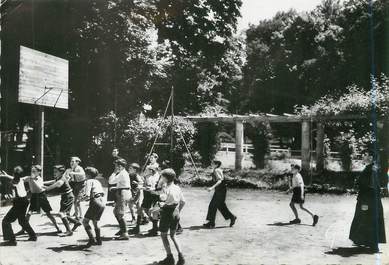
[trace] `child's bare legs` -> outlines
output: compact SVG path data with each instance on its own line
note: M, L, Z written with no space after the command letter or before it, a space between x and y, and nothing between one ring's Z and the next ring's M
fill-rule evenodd
M62 232L57 223L55 217L50 213L52 212L47 212L46 214L48 218L49 218L55 227L57 231L57 232L61 233Z
M82 222L85 230L87 234L89 239L88 244L89 245L93 245L97 242L96 241L93 235L91 226L89 224L90 220L88 218L84 218Z
M290 206L295 216L295 219L299 219L297 210L293 202L292 203L291 201Z
M100 229L99 225L97 220L93 220L93 225L95 230L96 240L97 245L101 245L102 243Z
M171 240L172 240L179 255L181 254L181 249L179 244L175 235L176 233L175 229L174 231L171 231L170 234Z
M168 256L173 254L171 250L170 245L168 238L168 233L166 232L162 232L161 235L162 241L166 252Z
M82 212L79 198L75 198L74 203L74 211L75 209L74 215L76 218L81 219L82 215Z
M306 212L311 215L312 219L314 216L314 214L306 208L305 208L303 204L301 202L300 206L301 210L305 211Z

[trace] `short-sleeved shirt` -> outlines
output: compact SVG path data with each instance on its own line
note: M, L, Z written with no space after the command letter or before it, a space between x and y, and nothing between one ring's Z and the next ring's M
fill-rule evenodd
M113 173L110 178L110 184L116 184L116 188L119 189L127 188L131 188L130 178L128 173L124 168L123 170L116 174L117 173Z
M304 186L304 182L302 177L300 173L295 174L292 178L292 186L293 188L298 187Z
M94 196L97 194L103 194L104 192L103 188L100 182L101 181L99 181L95 179L88 179L86 182L86 186L85 190L86 190L85 194L88 196Z
M21 179L18 183L13 183L13 189L14 197L16 198L20 198L28 196L25 188L24 183Z
M61 194L66 194L71 192L72 190L72 189L69 183L68 179L64 174L62 177L57 179L56 181L63 181L63 183L60 187L56 188L57 192Z
M144 184L145 186L150 188L151 190L155 190L159 185L160 175L158 173L154 173L153 175L146 176L145 179Z
M164 191L162 195L160 195L161 199L165 199L165 205L175 205L180 203L181 202L185 202L185 200L182 191L179 186L178 186L173 183L164 188Z
M38 194L36 193L41 193L44 191L43 187L44 185L43 178L40 176L35 177L31 176L24 178L24 181L28 183L31 193Z
M224 177L222 169L218 168L216 168L213 173L213 180L216 182L220 180L224 180Z
M70 175L70 182L81 182L86 180L86 177L84 169L80 166L79 165L74 169L70 169L70 172L78 173L80 174L74 175Z

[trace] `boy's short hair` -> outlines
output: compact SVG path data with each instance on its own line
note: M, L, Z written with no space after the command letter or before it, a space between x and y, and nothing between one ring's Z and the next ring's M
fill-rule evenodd
M99 172L96 168L92 167L87 167L85 170L85 174L91 177L92 178L96 178L98 176Z
M74 160L79 163L81 162L81 159L79 157L75 156L73 156L73 158L72 156L70 160Z
M62 173L63 173L67 170L66 169L64 165L55 165L53 168L57 170Z
M24 171L22 167L20 166L16 166L15 168L14 166L13 173L16 174L21 174L19 175L23 174Z
M33 165L32 168L35 168L37 171L42 172L42 168L41 165L36 164L38 165Z
M175 180L176 176L176 175L175 171L171 168L167 168L167 169L162 170L161 174L163 178L164 176L168 182L173 182Z
M140 165L137 163L132 163L131 162L130 167L135 169L138 170L140 169Z
M298 165L292 165L292 168L297 170L300 171L301 169L302 168Z
M121 158L122 159L118 159L114 161L114 164L123 166L124 167L128 166L127 165L127 161L125 159Z
M219 167L223 164L222 163L220 160L213 160L213 163Z
M155 157L157 160L159 157L157 153L153 153L149 156L151 157Z

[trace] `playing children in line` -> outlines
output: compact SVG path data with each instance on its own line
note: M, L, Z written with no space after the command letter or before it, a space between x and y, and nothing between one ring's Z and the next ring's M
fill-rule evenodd
M99 223L106 207L106 201L103 187L100 181L96 179L99 175L98 169L92 167L82 168L81 161L78 157L71 157L69 169L62 165L53 166L53 180L43 181L41 174L42 168L38 165L33 165L30 176L24 177L22 167L16 167L12 177L2 170L0 177L11 179L14 192L13 206L2 221L5 245L16 245L16 236L25 233L29 234L29 240L36 241L37 237L29 222L32 213L38 212L42 209L51 221L60 236L72 236L78 227L83 225L88 238L87 246L102 245L102 238ZM184 196L179 186L174 183L177 177L173 169L167 168L170 162L163 162L165 169L161 170L158 163L158 155L153 152L150 156L150 161L142 177L139 164L135 163L128 165L126 160L117 156L113 163L114 169L108 180L109 190L114 198L114 206L113 213L118 223L119 229L115 236L116 240L129 240L129 234L138 234L142 232L141 226L147 224L150 219L153 228L148 231L147 236L156 236L160 233L167 256L158 264L175 264L169 241L169 235L178 253L178 264L184 264L185 262L181 247L176 236L177 232L182 229L179 224L181 211L185 204ZM221 212L224 218L230 221L230 227L234 226L237 218L227 207L225 202L227 189L220 161L214 161L213 181L214 185L207 190L215 192L209 206L205 228L214 228L217 209ZM292 166L293 175L292 182L293 196L290 205L296 218L290 222L296 224L301 222L294 204L299 204L301 209L312 215L314 226L318 221L318 216L314 214L303 206L305 197L304 190L304 184L298 166ZM53 212L46 194L49 190L61 196L58 214ZM132 214L132 221L136 221L136 226L128 232L125 215L128 211ZM86 214L82 216L80 201L90 201ZM17 220L23 229L15 235L11 224ZM56 221L54 216L59 216L66 230L63 234ZM24 182L28 182L31 195L30 202L24 187ZM74 216L70 213L74 206ZM72 222L74 227L69 227Z

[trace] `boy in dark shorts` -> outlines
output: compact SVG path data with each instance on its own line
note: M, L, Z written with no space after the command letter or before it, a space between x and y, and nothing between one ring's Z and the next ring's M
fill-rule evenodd
M295 206L295 204L299 204L301 209L311 215L313 219L313 227L317 224L319 217L313 213L303 206L305 201L304 184L303 178L302 177L300 173L300 166L296 165L292 165L292 185L291 189L293 190L292 200L291 198L290 206L295 216L294 220L290 221L290 224L300 224L301 220L299 219L297 210Z
M119 159L114 162L115 166L115 172L111 179L111 183L116 185L110 189L115 191L115 205L113 213L118 222L120 229L116 235L120 237L116 238L119 240L128 240L129 238L125 221L124 216L127 210L127 206L128 206L132 196L131 191L131 186L129 174L126 170L127 162L125 159Z
M85 171L87 179L86 184L85 195L84 199L90 201L89 206L84 217L83 222L84 227L87 234L89 238L88 245L102 245L100 230L98 223L104 211L105 207L105 203L103 187L99 181L95 179L98 174L98 170L92 167L86 167ZM94 238L91 227L89 223L91 220L93 223L96 238Z
M41 177L41 173L42 169L40 165L32 165L31 172L30 176L24 177L23 181L28 183L31 194L29 209L28 214L27 212L26 219L29 221L32 214L36 213L40 214L42 209L55 227L58 233L63 232L59 228L53 215L51 214L52 208L47 198L46 191L45 193L43 178ZM23 229L15 235L21 235L25 233Z
M161 171L162 181L167 185L164 188L163 192L160 196L161 216L159 229L161 233L162 241L167 254L166 258L158 263L162 265L174 265L175 261L171 250L169 242L168 235L170 229L170 237L173 242L178 253L178 260L177 265L181 265L185 264L185 262L180 246L176 237L177 226L179 222L180 218L180 213L185 204L184 196L181 190L178 186L173 183L176 177L176 174L174 170L170 168Z
M65 171L65 174L69 181L69 183L73 191L74 199L74 215L77 219L81 219L82 217L82 211L80 203L81 200L84 195L85 187L85 183L86 179L84 169L80 166L81 160L79 157L71 157L70 162L70 168Z
M144 214L142 206L143 198L143 189L142 191L143 183L143 179L140 175L140 165L136 163L132 163L129 167L129 174L131 182L132 199L131 202L131 211L134 211L134 207L136 211L136 227L130 231L133 234L138 234L140 231L140 226L144 218Z
M69 236L73 235L73 231L82 224L78 221L70 216L70 212L73 206L74 200L74 196L71 188L67 178L65 174L65 167L62 165L56 165L53 169L55 179L51 181L46 181L45 184L50 186L45 186L45 190L48 191L56 189L59 194L61 194L60 207L59 215L66 229L66 233L59 235L63 237L65 236ZM69 222L72 222L74 225L73 229L70 228Z
M36 241L37 237L34 231L27 220L26 215L27 208L29 204L23 180L22 181L23 173L23 169L19 166L14 168L13 176L8 175L6 172L2 171L0 173L0 178L6 178L12 180L12 189L13 205L4 217L2 221L2 225L3 237L5 241L1 246L16 246L17 244L15 235L12 228L12 223L17 220L22 227L29 235L28 241Z

